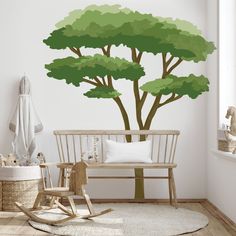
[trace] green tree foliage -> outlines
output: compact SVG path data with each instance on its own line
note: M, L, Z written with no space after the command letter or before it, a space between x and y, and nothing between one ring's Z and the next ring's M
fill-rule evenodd
M164 52L168 52L175 57L179 57L185 60L192 60L196 62L206 59L207 55L214 50L214 44L207 41L200 35L198 30L191 24L184 21L176 21L153 16L149 14L142 14L136 11L134 12L127 9L122 9L118 6L100 6L102 7L91 6L82 11L77 11L75 12L58 24L60 28L52 32L50 37L44 41L47 45L54 49L64 49L68 47L73 47L78 48L82 47L101 48L107 45L114 45L118 46L122 44L131 48L135 48L141 52L149 52L155 54Z
M125 79L133 81L141 78L145 74L143 68L139 64L115 57L116 58L109 57L102 55L96 54L93 56L82 56L79 58L69 57L55 60L50 64L44 66L50 71L48 74L49 77L52 77L60 80L65 79L67 84L71 83L76 86L79 86L81 82L84 82L84 77L89 77L87 78L93 79L98 76L100 77L111 76L116 80L121 79Z
M93 89L92 89L84 94L86 96L90 98L113 98L117 97L121 95L119 92L112 88L104 86L100 86L102 87L97 87Z
M209 82L207 78L203 76L196 76L192 74L186 77L179 77L172 75L170 75L163 80L159 79L152 81L148 82L142 86L141 87L142 90L152 94L154 96L167 95L171 93L174 93L181 96L187 95L191 98L194 99L202 93L202 92L209 91L209 90L208 86Z
M208 55L212 53L215 49L214 43L206 40L201 34L200 30L189 22L183 20L167 18L157 17L150 14L145 14L115 5L111 6L107 5L99 6L93 5L81 10L76 10L71 13L56 25L57 27L44 42L47 45L52 49L62 50L68 49L73 53L74 57L68 57L54 60L53 62L45 66L48 71L48 76L56 79L63 80L76 86L80 86L82 82L88 84L93 87L87 92L83 94L90 98L109 98L114 100L120 110L124 123L125 129L131 129L130 125L129 116L123 103L121 93L116 90L112 81L121 79L130 81L133 87L132 90L134 97L136 109L135 117L140 130L149 129L157 110L161 107L177 100L184 96L188 96L194 99L204 92L209 91L209 82L207 78L202 75L198 76L192 74L187 76L177 76L173 74L174 69L180 65L183 61L191 61L195 63L206 60ZM141 66L144 53L150 53L162 59L162 72L161 76L153 74L153 78L160 78L146 83L139 86L145 73L145 69ZM130 55L131 61L116 57L110 57L113 47L123 46ZM136 187L135 198L144 198L143 183L143 179L136 179ZM153 102L148 113L143 115L143 109L146 99L150 95L154 97ZM90 48L95 49L96 54L87 56L83 54L84 48ZM136 168L135 175L139 177L143 176L142 170ZM130 136L127 136L127 141L131 141ZM140 137L142 141L145 137Z

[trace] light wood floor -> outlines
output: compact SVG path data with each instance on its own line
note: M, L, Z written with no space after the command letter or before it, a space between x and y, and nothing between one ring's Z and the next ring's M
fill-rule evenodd
M193 236L236 236L236 232L232 228L227 225L227 222L217 216L206 204L202 203L181 203L180 206L181 207L201 212L206 215L209 219L209 225L205 228L191 234L186 234L184 235ZM50 235L50 234L36 230L29 226L27 222L27 217L20 213L0 212L0 235L8 236L11 235L29 235L33 236L44 235Z

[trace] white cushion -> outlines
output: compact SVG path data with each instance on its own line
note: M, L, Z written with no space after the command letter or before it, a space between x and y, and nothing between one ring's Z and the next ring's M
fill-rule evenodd
M125 143L115 142L110 140L106 140L106 158L105 163L133 162L152 163L151 156L151 140L139 142Z

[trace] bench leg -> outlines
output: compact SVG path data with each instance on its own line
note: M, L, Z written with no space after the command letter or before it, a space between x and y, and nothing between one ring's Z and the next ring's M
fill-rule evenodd
M175 208L178 208L177 198L176 193L176 188L174 178L173 170L174 169L170 168L171 181L172 189L173 193L174 203Z
M170 168L168 168L168 180L169 194L170 205L172 205L172 188L171 173Z

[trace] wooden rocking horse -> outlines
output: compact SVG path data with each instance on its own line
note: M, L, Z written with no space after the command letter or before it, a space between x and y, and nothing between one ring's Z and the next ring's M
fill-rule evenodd
M112 209L107 209L100 212L95 212L89 197L86 193L84 187L87 183L86 164L85 162L79 162L74 164L70 163L64 163L56 164L60 171L59 183L61 183L61 178L65 178L63 177L63 173L69 173L68 178L69 186L63 187L53 187L52 182L49 166L56 165L52 163L46 163L40 164L41 172L44 180L44 170L46 170L48 174L49 181L50 187L48 188L43 180L43 190L39 192L37 196L32 209L28 209L21 204L22 203L15 202L16 206L26 215L32 220L40 223L53 224L60 224L75 218L86 219L102 215L112 211ZM50 220L37 216L33 211L42 211L50 209L56 207L57 207L65 213L68 216L59 220ZM85 200L90 214L84 215L78 215L75 204L72 196L82 196ZM45 200L45 196L50 196L51 198L50 202L48 207L42 206L41 207L41 203ZM71 209L67 209L60 201L59 203L59 198L64 198L68 200L69 205Z

